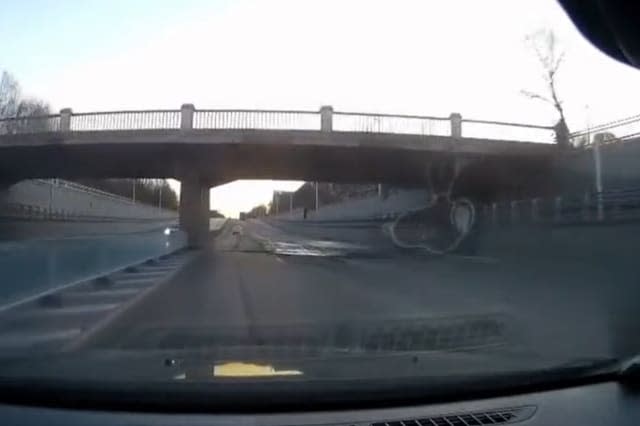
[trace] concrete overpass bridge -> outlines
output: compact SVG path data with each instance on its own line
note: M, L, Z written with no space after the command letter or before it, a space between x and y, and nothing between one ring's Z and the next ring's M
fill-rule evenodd
M455 192L480 197L495 197L508 192L537 191L548 186L557 152L554 130L547 126L465 119L458 114L442 117L435 117L337 112L330 107L322 107L319 111L197 110L187 103L178 110L157 110L75 113L65 108L58 114L40 117L26 117L0 120L0 181L9 182L37 178L175 178L182 181L181 221L193 242L206 226L209 187L237 179L292 179L339 182L374 182L429 185L435 192L442 191L455 181Z

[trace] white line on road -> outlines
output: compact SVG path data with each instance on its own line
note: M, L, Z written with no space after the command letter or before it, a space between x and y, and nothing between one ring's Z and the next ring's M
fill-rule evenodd
M158 279L171 272L171 271L165 273L156 275L142 276L134 276L136 275L129 276L125 276L117 278L112 278L112 280L116 285L125 284L139 283L144 282L153 282Z
M101 304L85 304L81 305L57 308L36 308L25 312L20 316L24 317L31 318L51 316L84 314L99 313L113 309L119 305L119 303L103 303Z
M140 290L133 288L111 288L102 290L88 289L76 290L65 293L64 297L98 297L121 296L125 296L130 295Z
M20 333L0 334L0 347L5 349L29 346L36 344L59 340L65 340L73 338L82 333L82 330L78 328L63 330L48 333L28 334Z

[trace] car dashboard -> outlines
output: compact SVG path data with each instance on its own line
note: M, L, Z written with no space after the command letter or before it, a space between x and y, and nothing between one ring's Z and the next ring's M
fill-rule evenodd
M457 402L401 407L378 408L351 410L253 414L249 413L228 414L112 411L98 411L75 409L12 405L0 405L0 417L2 425L33 425L45 423L49 426L62 425L182 425L333 425L356 426L455 426L524 424L529 425L637 425L640 421L640 393L616 382L604 382L573 387L507 396Z

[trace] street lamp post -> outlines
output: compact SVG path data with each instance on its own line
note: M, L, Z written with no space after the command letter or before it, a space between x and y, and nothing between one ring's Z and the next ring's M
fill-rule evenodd
M603 196L602 175L601 162L600 143L599 138L594 138L593 146L593 150L595 173L595 184L597 196L597 217L598 221L602 221L604 219Z
M600 147L600 137L594 137L592 149L595 173L595 185L597 201L597 220L601 222L604 218L604 210L602 192L603 192L602 177L602 169ZM587 124L587 145L591 139L589 105L586 106Z

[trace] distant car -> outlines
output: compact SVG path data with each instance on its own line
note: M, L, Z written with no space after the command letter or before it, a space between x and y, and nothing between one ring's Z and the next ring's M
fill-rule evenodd
M231 230L232 235L237 236L243 235L242 234L242 226L238 225L234 225L232 228L232 232Z
M172 234L175 233L179 230L179 227L177 226L171 226L164 229L164 233L167 237L168 236Z

